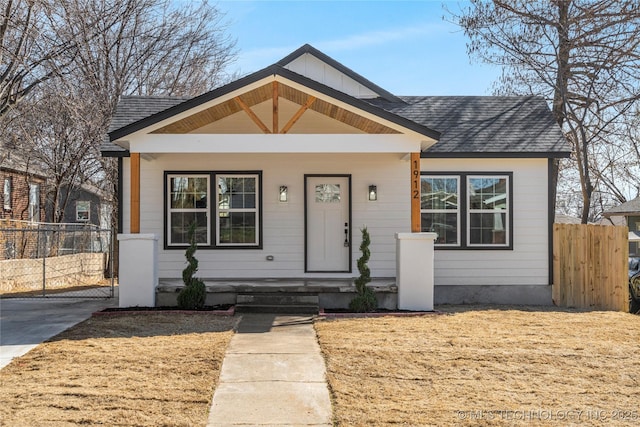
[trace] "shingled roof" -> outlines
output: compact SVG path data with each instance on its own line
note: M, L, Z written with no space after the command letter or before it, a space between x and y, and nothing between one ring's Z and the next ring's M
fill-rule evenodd
M640 196L610 209L602 213L605 217L616 216L636 215L640 215Z
M119 101L108 131L109 133L146 118L160 112L168 109L190 99L189 97L164 97L142 96L122 96ZM127 150L112 142L107 134L101 146L102 155L121 155L127 153Z
M143 127L149 122L178 113L272 73L277 73L335 98L371 112L436 139L437 143L422 153L422 157L541 157L545 158L568 157L570 150L565 138L555 121L544 99L540 97L446 96L409 96L397 97L388 93L344 66L338 69L367 87L375 87L383 96L375 99L357 99L283 68L288 59L304 53L319 54L334 67L341 64L306 45L278 63L210 92L194 98L122 97L109 129L111 140L108 136L102 147L103 155L126 155L127 150L110 141L132 130Z
M380 99L369 101L384 109L441 132L441 136L438 142L423 153L423 157L445 157L470 155L488 157L509 157L519 154L542 157L567 157L570 151L564 136L555 121L544 99L539 97L449 96L411 96L401 98L404 103L390 103Z

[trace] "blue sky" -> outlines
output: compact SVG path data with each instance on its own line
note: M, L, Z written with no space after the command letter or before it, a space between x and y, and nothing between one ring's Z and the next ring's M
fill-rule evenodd
M397 95L491 95L492 83L499 77L499 69L470 60L466 51L467 39L458 27L444 20L443 1L294 1L245 1L218 1L219 9L226 13L230 34L237 38L238 60L231 68L245 74L256 71L274 63L304 44L308 43L387 90ZM466 2L451 1L446 3L451 10L458 10Z

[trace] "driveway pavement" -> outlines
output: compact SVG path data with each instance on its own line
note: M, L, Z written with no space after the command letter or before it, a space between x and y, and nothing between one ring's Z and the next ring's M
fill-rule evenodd
M108 307L116 307L118 303L117 298L105 299L98 299L44 298L42 299L0 299L0 369L7 365L13 358L23 355L42 342L56 335L70 327L90 317L92 313Z

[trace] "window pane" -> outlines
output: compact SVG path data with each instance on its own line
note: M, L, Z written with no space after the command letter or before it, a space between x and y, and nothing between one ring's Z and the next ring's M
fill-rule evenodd
M4 180L3 197L3 206L5 210L11 210L11 203L12 183L11 178L5 178Z
M29 221L39 221L40 217L40 189L39 184L29 184L29 206L28 204Z
M173 177L171 180L171 192L170 196L171 200L171 208L178 209L207 208L207 177Z
M422 232L434 232L438 234L435 244L458 244L457 221L457 213L422 213L421 216Z
M250 209L252 209L256 207L256 195L254 194L245 194L244 197L244 207Z
M170 216L171 222L171 244L189 244L188 233L191 222L196 221L197 225L195 234L197 243L207 243L207 216L206 212L172 212Z
M219 209L252 209L256 207L256 196L255 192L256 184L256 178L251 177L241 178L235 178L226 177L220 178L218 186L219 190Z
M493 210L497 209L504 210L507 208L507 178L469 178L469 209L479 210L482 209L489 209Z
M90 202L88 201L80 201L76 202L76 220L79 221L88 221L90 218L89 211L90 213Z
M244 198L242 194L232 194L231 197L231 204L230 208L233 209L240 209L244 208Z
M254 245L258 244L257 230L258 218L257 208L258 198L256 191L258 184L258 176L218 176L218 211L217 215L218 225L218 244L247 244Z
M226 212L219 215L220 235L220 243L231 243L240 244L242 243L253 244L257 243L256 232L256 212Z
M341 194L340 185L338 184L322 184L315 186L315 199L316 203L339 203L341 199L340 192Z
M446 177L421 177L421 209L438 210L458 210L458 178Z
M470 233L470 244L506 244L506 234L505 230L506 218L506 213L471 213L469 217L470 219L469 229Z

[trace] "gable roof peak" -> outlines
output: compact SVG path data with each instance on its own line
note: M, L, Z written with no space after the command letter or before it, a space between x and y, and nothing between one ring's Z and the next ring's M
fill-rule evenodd
M285 67L304 54L309 54L333 68L344 74L358 83L379 95L382 98L390 102L396 102L403 103L404 101L381 87L372 82L356 72L307 43L274 64L276 66Z

